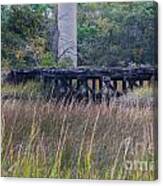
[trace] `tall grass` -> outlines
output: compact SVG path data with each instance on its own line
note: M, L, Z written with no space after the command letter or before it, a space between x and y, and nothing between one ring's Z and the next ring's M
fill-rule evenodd
M97 105L90 103L86 105L82 103L78 104L73 103L66 105L52 101L47 102L38 100L8 99L2 101L2 176L31 177L66 178L99 179L122 179L145 180L154 180L156 177L156 159L154 133L154 126L155 128L154 118L153 105L143 103L143 107L137 99L137 104L124 104L124 102L111 102L109 107L104 104Z

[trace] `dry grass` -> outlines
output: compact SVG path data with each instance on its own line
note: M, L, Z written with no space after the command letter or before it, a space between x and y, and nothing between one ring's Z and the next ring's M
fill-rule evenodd
M141 106L138 99L136 104L128 104L124 104L124 97L123 101L117 102L113 101L108 108L105 104L98 105L90 104L73 104L68 105L58 104L50 101L46 102L38 100L28 100L18 99L2 100L2 176L33 177L68 178L116 179L152 180L156 178L156 172L155 161L156 157L154 139L154 130L155 126L154 119L153 105L144 103Z

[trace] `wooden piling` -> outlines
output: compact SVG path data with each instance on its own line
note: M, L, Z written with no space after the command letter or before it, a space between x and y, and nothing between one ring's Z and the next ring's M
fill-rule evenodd
M102 77L98 78L99 82L99 100L101 104L102 101L102 86L103 82L102 84L102 78L100 78Z
M96 100L96 79L94 77L92 80L92 96L94 103Z
M144 80L140 80L139 82L139 86L142 87L143 87L144 82L142 81Z
M127 89L126 82L124 79L122 82L122 91L126 94L127 93Z
M113 85L115 92L117 89L117 81L113 81Z
M133 81L131 79L129 82L129 87L131 90L132 92L133 90Z

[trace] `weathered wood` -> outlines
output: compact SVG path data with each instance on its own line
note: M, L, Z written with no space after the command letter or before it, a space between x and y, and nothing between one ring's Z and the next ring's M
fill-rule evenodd
M117 81L113 81L113 85L115 92L117 89Z
M83 81L83 83L85 90L86 91L85 96L87 100L86 100L87 102L89 98L89 94L88 90L89 92L88 87L88 79L86 77Z
M141 67L139 68L120 68L98 69L99 68L89 69L80 68L74 69L61 69L51 68L45 69L41 68L29 70L27 69L17 70L13 70L9 73L8 78L8 82L19 83L23 82L24 83L29 80L43 81L45 91L50 92L45 95L55 96L53 97L58 97L58 101L64 97L69 97L71 93L71 95L77 94L77 98L81 99L86 98L87 101L90 95L92 96L92 100L101 102L103 93L103 82L105 85L104 79L108 80L109 86L108 84L107 89L112 91L114 96L119 96L123 94L119 91L117 91L118 81L122 81L122 91L126 94L128 88L132 90L135 87L139 87L136 83L138 80L139 86L143 86L143 81L151 81L152 78L154 82L157 81L157 68L151 67ZM90 79L92 82L92 89L89 88L88 82ZM99 83L99 87L98 92L96 90L96 79ZM127 86L127 82L129 82L129 88ZM76 80L76 83L72 82Z
M98 78L99 82L99 101L102 102L102 87L103 83L102 82L102 78Z
M81 83L81 80L79 79L77 79L77 89L78 91Z
M127 88L126 81L124 79L122 82L122 89L125 94L127 92Z
M131 80L129 82L129 87L131 90L132 92L133 90L133 88L134 82L135 81Z
M12 70L8 76L10 76L10 79L14 79L13 78L19 81L25 81L31 79L38 79L45 76L49 78L49 79L52 78L56 77L57 78L61 77L72 78L91 78L95 77L97 78L103 76L108 76L113 81L122 81L126 76L126 80L130 80L139 81L144 80L142 81L149 80L150 80L153 75L154 77L154 79L157 80L157 69L155 68L138 68L128 69L120 68L100 69L96 69L98 68L92 69L67 69L60 69L50 68L48 69L43 69L23 70L25 69L19 70Z
M139 83L140 87L143 87L143 80L140 80Z
M72 87L72 79L70 78L68 79L69 83L69 86Z
M93 78L92 81L92 96L94 103L96 99L96 79Z

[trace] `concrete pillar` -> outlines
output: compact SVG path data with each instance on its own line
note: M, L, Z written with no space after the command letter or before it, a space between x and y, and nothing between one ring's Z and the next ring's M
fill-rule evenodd
M77 65L77 4L75 3L61 3L59 4L58 5L58 26L59 34L58 53L58 57L61 58L61 59L67 57L72 59L74 67L78 66Z

